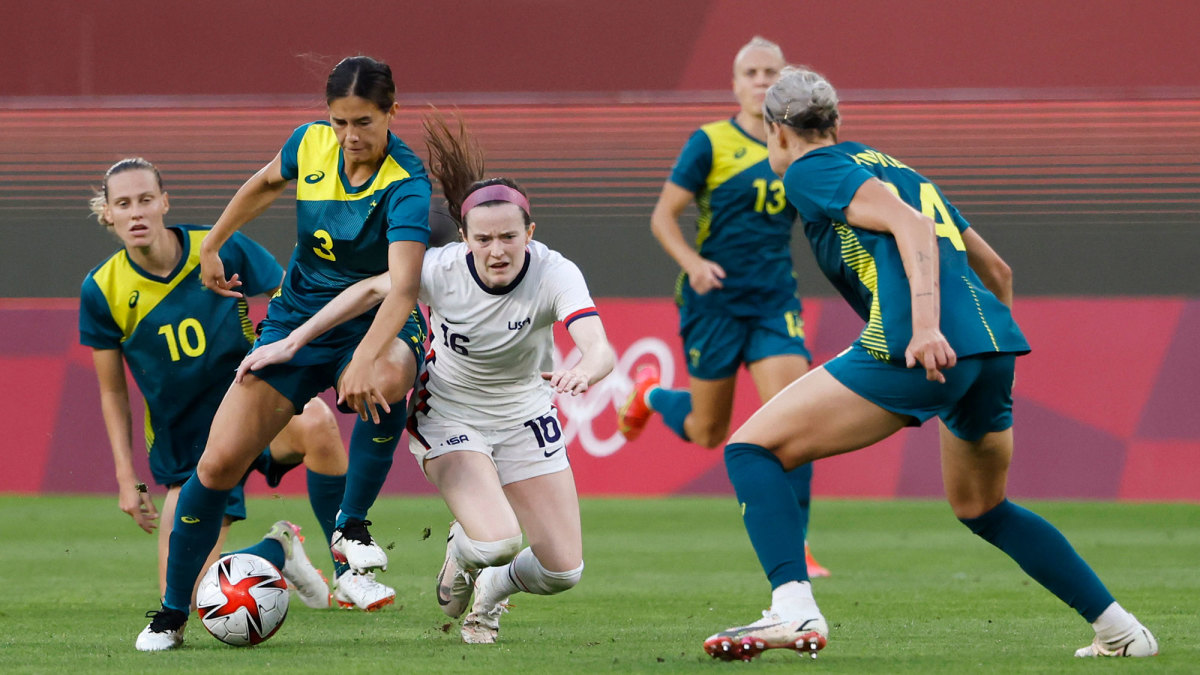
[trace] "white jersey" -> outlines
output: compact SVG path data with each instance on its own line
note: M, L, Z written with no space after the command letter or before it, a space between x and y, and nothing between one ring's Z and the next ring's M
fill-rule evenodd
M562 320L567 326L578 318L598 314L578 266L535 240L526 247L525 265L512 283L501 289L488 288L479 280L467 244L459 242L425 252L418 298L429 307L430 348L414 397L414 412L489 428L518 425L550 410L554 390L540 375L553 369L553 324Z

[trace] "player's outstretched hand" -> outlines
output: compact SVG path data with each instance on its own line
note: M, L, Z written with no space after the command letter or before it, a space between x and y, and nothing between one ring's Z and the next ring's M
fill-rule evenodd
M298 350L297 346L290 336L279 341L263 345L246 355L238 366L235 376L235 382L240 383L247 372L256 371L268 365L283 363L290 361Z
M241 298L243 294L232 289L241 285L238 275L234 274L232 278L226 279L224 271L223 263L217 253L208 253L202 252L200 257L201 263L200 281L205 287L223 296Z
M120 487L119 498L119 507L133 518L136 524L147 533L153 533L158 524L159 514L149 494L144 491L145 485L141 483L134 485Z
M383 393L382 383L376 375L376 369L364 359L355 354L339 379L337 403L349 406L365 421L369 419L377 425L380 421L378 409L380 408L387 413L392 412Z
M557 370L552 372L542 372L541 377L549 382L557 393L569 393L573 395L578 395L587 391L589 386L589 379L587 375L574 370Z
M906 364L909 368L916 367L918 363L925 368L927 380L945 383L945 376L941 371L953 367L956 363L956 354L940 331L935 329L926 331L915 332L905 352Z

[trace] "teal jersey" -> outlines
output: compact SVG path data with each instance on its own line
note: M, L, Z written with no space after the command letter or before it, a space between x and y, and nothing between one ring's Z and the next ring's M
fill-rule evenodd
M910 288L895 239L890 234L865 230L846 224L845 210L862 184L873 177L881 180L909 205L935 220L940 259L941 331L959 357L990 353L1027 353L1030 348L1007 307L988 290L968 264L962 236L969 224L935 184L902 162L860 143L844 142L810 151L791 165L783 177L788 200L797 207L819 267L867 324L857 342L876 358L901 364L912 333Z
M388 270L388 245L398 241L415 241L427 246L430 234L429 219L431 185L421 161L413 151L390 131L385 159L375 174L360 187L350 186L345 176L342 152L334 131L328 122L318 121L297 128L281 150L282 174L287 180L297 180L297 244L291 258L281 296L274 301L267 320L288 329L297 327L348 286ZM362 337L374 316L373 310L313 340L311 347L336 346Z
M782 306L794 301L797 291L790 246L796 211L786 200L782 181L770 170L765 143L749 135L732 119L705 124L688 139L670 175L671 182L695 194L698 212L696 244L700 256L721 265L726 274L722 287L699 296L692 290L685 275L681 274L676 290L677 302L689 311L745 317L775 315Z
M184 225L167 228L182 241L181 262L167 277L158 277L137 266L123 248L88 273L82 284L79 325L81 343L96 349L120 349L146 402L146 442L151 453L185 451L169 448L171 433L195 408L213 396L221 397L232 381L235 369L250 347L254 335L245 299L224 297L204 288L200 281L200 246L210 227ZM248 296L266 293L280 286L284 271L267 250L240 233L235 233L218 252L228 275L237 274L242 283L238 290ZM193 466L197 457L179 457L181 462L191 461Z

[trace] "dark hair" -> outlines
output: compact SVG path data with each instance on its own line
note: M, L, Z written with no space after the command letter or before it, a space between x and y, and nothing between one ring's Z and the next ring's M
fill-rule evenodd
M326 100L328 105L335 100L349 96L356 96L372 102L383 112L388 112L395 102L395 86L390 67L386 64L366 56L346 57L334 67L328 77L326 87Z
M138 170L146 170L153 173L159 190L162 191L163 185L160 173L155 165L140 157L124 158L111 166L105 173L101 187L93 190L93 195L89 201L89 206L92 213L103 226L111 227L112 223L106 220L103 214L107 201L107 190L109 181L112 176L129 171Z
M429 153L429 168L431 175L440 183L447 205L449 214L465 237L465 224L461 212L462 204L470 194L482 188L493 185L503 185L516 190L528 198L524 189L514 181L505 177L484 178L485 164L483 152L459 115L453 115L458 127L457 133L450 128L450 122L434 107L429 113L422 118L425 140ZM532 222L531 215L522 208L524 224L528 227ZM493 200L478 204L484 206L505 202Z

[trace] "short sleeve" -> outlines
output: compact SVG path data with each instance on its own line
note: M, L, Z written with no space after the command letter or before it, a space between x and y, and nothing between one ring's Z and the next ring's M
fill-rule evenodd
M120 349L124 338L123 333L114 320L107 301L90 274L82 283L79 321L80 343L96 349Z
M702 192L707 184L707 179L712 167L712 144L707 134L701 129L693 133L684 146L671 172L669 181L695 194Z
M427 246L430 239L429 215L431 196L431 184L425 176L416 176L405 181L398 185L389 193L387 238L389 243L400 241L415 241Z
M829 152L813 151L793 163L785 173L784 184L786 195L806 222L814 222L826 218L839 222L845 222L844 209L848 206L861 185L874 176L845 156Z
M278 288L282 284L283 269L269 251L259 244L240 232L235 232L222 247L220 253L227 274L238 273L242 285L238 290L248 296L256 296Z
M289 138L285 143L280 153L281 159L281 171L282 175L285 179L290 181L296 179L299 173L298 162L298 158L299 148L302 141L312 123L307 123L295 129Z
M552 289L552 300L555 318L569 328L571 323L586 316L599 316L582 273L574 263L554 252L545 282Z

